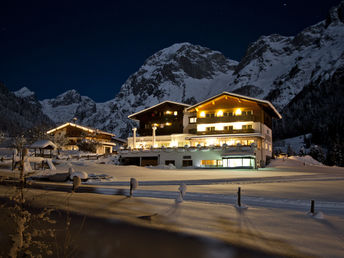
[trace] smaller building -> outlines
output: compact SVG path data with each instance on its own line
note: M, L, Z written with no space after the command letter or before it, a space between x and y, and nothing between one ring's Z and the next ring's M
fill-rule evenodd
M95 147L95 153L100 154L112 153L113 149L116 145L115 141L113 140L114 134L88 127L83 126L69 122L64 124L50 130L47 133L55 138L55 142L64 150L78 150L82 143L87 144L93 144Z
M57 148L55 144L49 140L38 140L30 146L30 149L33 149L35 157L52 157L52 151L56 149Z

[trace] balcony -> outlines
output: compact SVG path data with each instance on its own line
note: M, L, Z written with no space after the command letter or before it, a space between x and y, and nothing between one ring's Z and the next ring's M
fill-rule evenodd
M254 133L258 132L253 129L234 129L232 130L223 130L205 131L199 131L198 130L197 135L205 135L222 134L247 134Z
M231 116L215 117L197 118L197 124L218 123L223 122L231 122L250 121L256 121L256 117L253 115L243 115L241 116Z

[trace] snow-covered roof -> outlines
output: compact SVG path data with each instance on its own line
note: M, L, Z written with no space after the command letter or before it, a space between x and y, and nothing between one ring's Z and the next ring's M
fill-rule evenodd
M127 143L127 140L116 137L111 138L115 141L122 143Z
M179 105L185 106L186 107L190 107L190 105L182 103L172 101L168 100L166 100L164 101L159 103L155 105L140 111L130 115L127 117L133 119L132 117L133 117L139 114L147 111L163 104L168 103Z
M49 140L39 140L37 141L30 146L30 148L35 149L41 149L50 148L55 149L57 148L55 144Z
M265 100L263 100L246 96L234 93L227 92L223 92L221 93L203 101L196 104L187 108L186 110L189 110L197 107L205 103L210 101L223 95L227 95L243 99L249 100L260 103L265 104L272 109L272 110L276 115L277 117L281 119L282 117L275 107L269 101Z
M55 128L48 131L47 130L47 134L50 134L56 131L66 127L69 126L75 127L88 132L93 133L97 133L106 134L111 136L115 136L115 134L110 133L96 129L91 128L79 125L72 123L68 122L66 123L61 125Z

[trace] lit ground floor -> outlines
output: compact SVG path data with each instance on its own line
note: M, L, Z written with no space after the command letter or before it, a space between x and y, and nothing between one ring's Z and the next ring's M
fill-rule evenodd
M172 165L179 169L182 168L243 168L254 169L258 167L261 162L261 155L257 155L256 148L253 144L252 146L244 146L228 147L230 146L219 148L214 147L212 148L205 147L193 148L159 148L147 150L124 150L119 153L120 157L120 161L122 165L152 166L165 165Z
M253 133L249 134L217 134L205 135L183 134L175 134L158 136L128 137L128 150L123 150L120 152L122 164L125 165L151 166L172 164L177 168L191 167L194 168L252 168L263 167L268 163L272 153L272 144L271 139L260 133Z

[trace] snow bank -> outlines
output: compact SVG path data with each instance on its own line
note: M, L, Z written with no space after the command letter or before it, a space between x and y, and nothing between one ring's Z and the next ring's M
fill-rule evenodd
M287 159L289 159L302 162L303 163L305 163L305 165L310 165L321 166L325 166L325 165L311 157L310 155L305 155L307 156L291 156Z
M105 174L89 174L88 177L87 184L100 184L106 182L111 182L116 181L116 178L113 176L112 176Z
M78 177L83 180L89 179L88 178L88 174L86 172L80 171L76 171L72 173L71 172L70 178L72 181L74 177Z
M170 165L162 165L152 166L148 166L145 168L156 169L167 169L165 170L172 169L176 169L176 167L172 164L168 164Z

